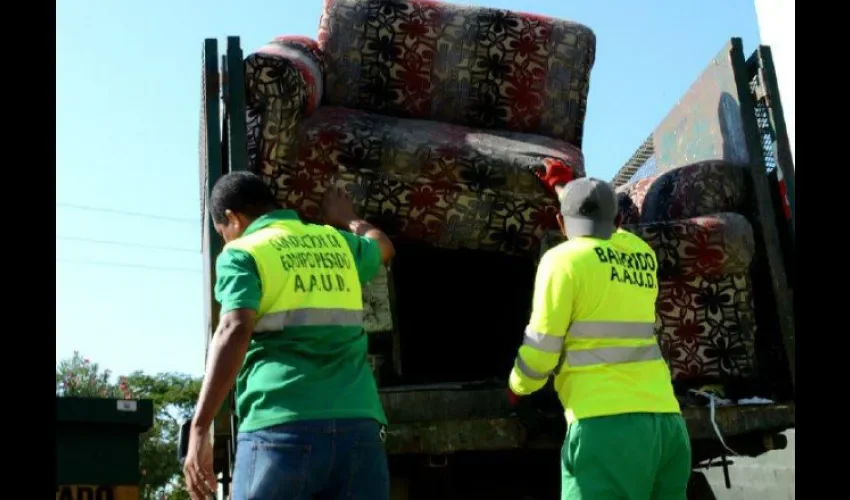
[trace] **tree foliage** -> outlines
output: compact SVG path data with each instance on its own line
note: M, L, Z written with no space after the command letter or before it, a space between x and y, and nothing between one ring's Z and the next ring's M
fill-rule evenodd
M75 352L72 358L59 362L56 369L56 395L62 397L102 397L126 399L149 399L153 401L155 418L152 428L140 436L139 450L140 456L140 494L143 499L149 500L166 498L170 500L185 500L190 497L184 488L180 463L177 458L177 447L181 422L190 416L198 397L201 380L182 373L161 373L149 375L139 371L115 380L109 370L101 370L100 366Z
M126 391L126 383L121 376L117 385L112 380L112 374L110 370L101 370L98 363L93 363L87 358L83 357L80 353L75 351L71 358L60 361L56 368L56 395L63 397L95 397L128 399L132 396Z
M142 486L146 498L153 498L146 495L170 490L169 499L175 500L189 497L184 490L180 463L177 458L177 447L181 422L190 417L200 390L200 380L185 374L175 373L162 373L154 375L147 375L141 372L135 372L126 377L128 388L135 394L154 401L155 419L152 428L140 437L140 461L142 468Z

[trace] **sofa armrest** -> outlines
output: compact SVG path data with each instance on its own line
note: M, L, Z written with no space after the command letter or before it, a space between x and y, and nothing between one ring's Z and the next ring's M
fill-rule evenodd
M248 56L245 61L246 100L249 130L249 154L256 170L272 169L277 161L291 159L297 149L297 134L301 122L310 116L321 103L323 92L323 65L321 52L316 41L304 37L287 36L276 38Z
M688 275L716 276L748 273L755 254L755 241L752 227L744 215L733 213L718 213L709 215L673 221L666 221L622 226L627 230L646 241L655 252L658 265L658 277L663 280Z

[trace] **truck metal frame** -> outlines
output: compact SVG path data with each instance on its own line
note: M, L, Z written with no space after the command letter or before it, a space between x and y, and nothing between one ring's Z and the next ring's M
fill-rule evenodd
M760 47L749 60L745 59L741 39L733 38L721 51L680 102L613 179L618 185L689 162L710 158L731 158L748 163L753 179L758 229L776 304L777 327L781 333L790 387L783 403L742 407L718 408L713 422L708 408L691 407L684 410L695 448L695 461L724 457L726 452L717 443L714 424L722 431L728 445L746 454L757 454L783 445L777 434L795 425L793 390L795 378L795 345L793 300L787 273L791 249L781 243L775 199L766 171L771 168L785 181L792 215L794 211L794 174L769 47ZM513 450L558 450L562 444L565 425L561 411L518 413L507 406L502 389L442 385L381 388L381 396L391 424L386 445L392 461L413 457L426 468L442 468L452 454ZM212 226L207 205L213 184L225 173L248 169L243 58L239 37L227 37L225 53L220 55L217 39L204 40L201 116L200 166L205 302L205 341L208 345L217 325L218 309L213 294L215 259L222 245ZM235 449L232 403L219 414L214 426L216 472L222 472L225 498ZM718 116L718 92L728 104L737 104L740 118L738 135L731 137ZM793 215L787 228L793 241ZM732 147L728 141L743 141Z
M779 326L784 342L793 386L795 379L795 349L792 283L788 277L793 250L795 210L794 170L770 48L762 45L746 60L740 38L733 38L718 54L663 121L635 152L612 180L615 187L689 163L710 159L723 159L733 163L747 164L752 175L755 210L758 218L757 223L772 280ZM775 182L784 181L791 216L786 225L787 238L782 238L776 219L780 201L770 184L771 179Z

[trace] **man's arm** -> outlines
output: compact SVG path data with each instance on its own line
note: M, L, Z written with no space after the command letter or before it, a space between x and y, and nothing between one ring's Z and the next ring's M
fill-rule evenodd
M355 264L361 284L365 285L371 281L378 273L383 262L382 251L377 240L363 236L359 236L349 231L341 230L338 232L345 240L354 258Z
M394 257L395 253L394 245L386 234L382 231L375 227L365 220L356 218L348 222L347 229L354 234L375 241L380 251L380 257L381 263L386 264Z
M221 318L210 347L205 374L193 420L193 427L206 432L210 427L217 413L224 403L229 392L235 383L236 378L244 360L255 323L255 311L248 309L238 309L224 314Z
M523 345L519 348L519 352L509 379L509 387L516 395L528 395L542 388L556 367L564 348L564 339L571 319L573 296L573 282L569 268L565 269L562 264L554 262L553 255L550 251L542 258L538 267L535 283L532 314L525 333Z
M330 185L326 189L323 201L323 213L325 222L339 229L351 232L355 235L367 238L374 241L380 251L380 261L385 264L390 261L395 254L394 245L385 233L375 227L365 220L356 216L354 212L352 203L348 195L343 189Z
M206 433L235 383L236 378L241 367L253 332L261 295L261 285L255 263L250 255L240 250L226 249L218 258L216 264L216 280L215 291L216 299L221 305L220 321L210 345L205 374L192 424L194 430L202 434Z

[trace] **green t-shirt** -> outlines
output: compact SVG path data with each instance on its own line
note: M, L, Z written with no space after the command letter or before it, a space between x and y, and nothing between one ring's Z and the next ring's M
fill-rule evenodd
M368 342L365 330L361 327L329 325L289 327L279 332L256 333L252 338L236 384L236 406L240 431L248 432L292 421L341 418L372 418L386 425L386 418L379 399L376 384L367 359ZM217 258L215 296L221 307L221 315L236 309L258 310L262 293L262 285L253 256L241 250L228 248ZM365 284L377 274L381 265L380 250L376 241L340 230L353 255L361 284ZM279 220L298 220L297 214L290 210L278 210L258 218L246 229L245 234L251 234Z

